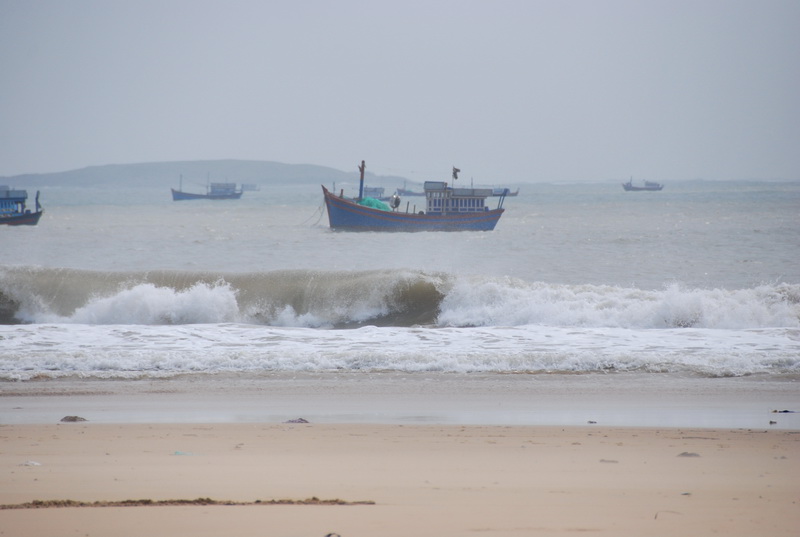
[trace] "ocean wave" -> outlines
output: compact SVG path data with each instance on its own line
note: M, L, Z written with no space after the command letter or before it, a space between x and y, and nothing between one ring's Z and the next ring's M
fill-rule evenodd
M352 328L367 326L491 327L532 325L573 327L665 329L684 328L745 329L776 327L800 327L800 284L768 284L746 289L688 289L676 283L654 290L598 285L563 285L504 278L455 275L406 270L342 271L280 271L260 273L222 273L166 271L134 272L102 272L31 267L0 267L0 324L69 323L111 325L175 325L217 323L243 323L277 327Z

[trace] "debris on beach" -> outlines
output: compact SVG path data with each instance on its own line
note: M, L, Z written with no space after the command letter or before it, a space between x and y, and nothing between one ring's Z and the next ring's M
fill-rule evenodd
M132 499L120 501L98 501L92 502L69 500L39 500L18 504L0 504L0 510L23 509L94 507L130 507L143 506L147 507L158 506L189 506L193 505L206 506L239 506L264 505L375 505L374 501L370 500L354 501L347 501L339 499L322 499L315 497L303 499L275 499L267 501L257 500L253 502L247 502L224 500L216 500L206 497L207 498L158 500L146 499Z
M310 423L309 421L303 418L295 418L297 419L293 419L285 421L284 423L301 424L305 424Z
M679 457L699 457L701 456L697 453L691 452L683 452L677 455Z
M64 422L81 422L88 421L84 418L79 416L72 415L70 416L65 416L59 421Z
M674 511L657 511L654 517L657 521L659 514L665 513L669 514L680 515L681 513Z

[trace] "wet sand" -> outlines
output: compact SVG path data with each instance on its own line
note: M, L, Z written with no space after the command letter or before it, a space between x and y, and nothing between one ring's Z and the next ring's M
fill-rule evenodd
M668 374L637 373L578 375L484 374L369 372L267 373L191 375L161 379L111 380L66 378L19 382L0 382L0 424L53 424L66 414L79 414L94 423L278 423L301 416L316 423L367 423L398 424L579 426L591 421L607 426L750 428L800 429L800 413L775 418L770 411L788 409L800 411L800 376L775 379L771 377L706 378Z

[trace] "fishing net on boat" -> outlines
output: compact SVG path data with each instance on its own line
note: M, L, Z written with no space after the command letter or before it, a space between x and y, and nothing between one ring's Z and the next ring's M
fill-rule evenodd
M381 210L387 211L391 210L389 206L385 203L381 201L374 198L366 197L357 203L361 205Z

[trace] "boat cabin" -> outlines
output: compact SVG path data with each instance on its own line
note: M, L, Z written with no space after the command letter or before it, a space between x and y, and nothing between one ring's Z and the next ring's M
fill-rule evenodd
M446 182L436 181L425 181L424 186L427 205L426 210L427 214L471 213L489 211L485 204L486 198L492 196L492 189L478 188L456 188L448 187Z
M210 183L209 188L209 195L231 195L237 193L236 188L236 183Z
M0 215L6 216L19 214L23 214L26 209L26 202L28 195L26 190L11 190L7 185L0 185Z

